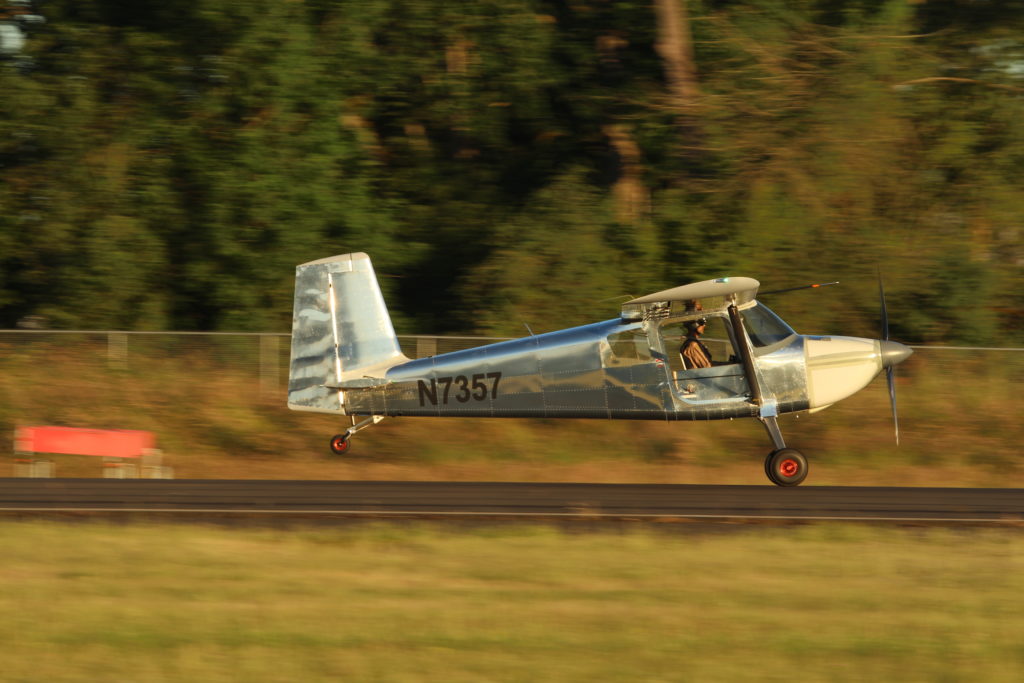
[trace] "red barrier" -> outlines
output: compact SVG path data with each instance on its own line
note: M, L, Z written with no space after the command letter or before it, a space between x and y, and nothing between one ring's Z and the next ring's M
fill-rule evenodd
M126 458L138 458L156 447L153 432L130 430L108 430L42 426L18 427L15 436L15 449L17 453L43 453L81 455Z

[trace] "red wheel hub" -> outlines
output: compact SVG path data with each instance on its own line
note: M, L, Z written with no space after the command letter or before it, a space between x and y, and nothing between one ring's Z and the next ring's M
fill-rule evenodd
M800 469L800 465L795 459L787 458L779 463L778 470L781 475L785 477L792 477L798 473Z

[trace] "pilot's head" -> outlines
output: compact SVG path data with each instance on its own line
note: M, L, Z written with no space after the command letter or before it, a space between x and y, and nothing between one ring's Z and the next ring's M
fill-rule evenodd
M701 318L695 320L687 321L684 325L688 333L692 333L703 334L707 322L705 318Z

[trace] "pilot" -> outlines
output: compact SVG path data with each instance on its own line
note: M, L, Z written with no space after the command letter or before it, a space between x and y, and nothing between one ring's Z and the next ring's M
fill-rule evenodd
M680 349L680 354L685 370L712 367L712 359L710 351L699 339L706 329L706 319L702 318L686 322L684 325L688 333Z

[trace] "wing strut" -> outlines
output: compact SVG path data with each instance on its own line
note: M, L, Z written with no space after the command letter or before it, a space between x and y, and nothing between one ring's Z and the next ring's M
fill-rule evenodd
M772 454L787 448L782 434L777 422L777 408L775 399L765 400L757 376L751 351L740 314L737 306L733 303L727 308L738 347L744 371L751 393L751 401L760 408L758 418L764 426L772 442L775 449Z
M763 397L754 366L751 352L744 329L742 320L737 307L734 303L727 308L740 354L746 378L751 391L751 401L759 407L763 405Z

